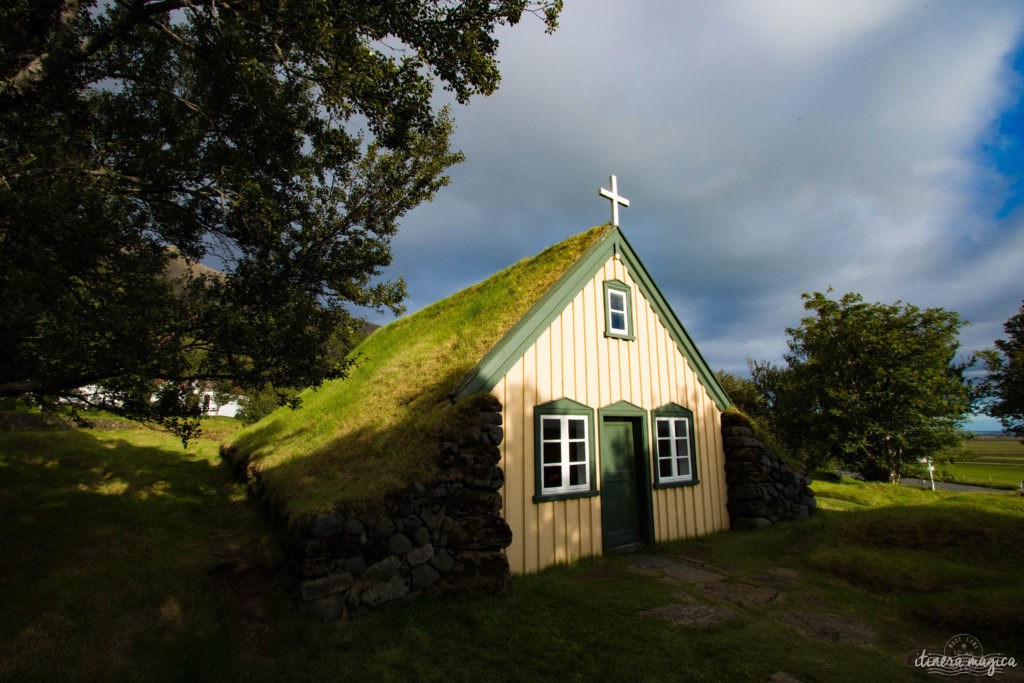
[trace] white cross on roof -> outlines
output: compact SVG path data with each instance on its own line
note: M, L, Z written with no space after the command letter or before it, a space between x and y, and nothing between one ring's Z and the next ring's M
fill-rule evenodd
M619 195L617 188L617 177L614 175L610 175L610 182L611 190L600 188L599 195L611 200L612 218L612 225L619 226L619 204L629 207L629 200Z

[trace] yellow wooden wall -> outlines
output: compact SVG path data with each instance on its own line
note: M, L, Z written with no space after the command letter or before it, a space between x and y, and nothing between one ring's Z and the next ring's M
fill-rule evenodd
M612 257L491 391L502 403L505 435L501 448L506 481L503 491L504 515L514 537L507 551L512 573L533 572L552 564L602 552L600 496L536 504L531 501L535 491L533 407L565 396L596 410L624 399L649 411L673 401L693 411L700 485L653 490L654 533L657 541L694 536L728 528L725 476L719 411L617 255ZM631 287L636 340L628 341L604 337L603 280L619 279ZM600 422L596 422L598 464L593 475L600 481ZM648 414L648 434L652 431ZM650 468L651 452L646 457Z

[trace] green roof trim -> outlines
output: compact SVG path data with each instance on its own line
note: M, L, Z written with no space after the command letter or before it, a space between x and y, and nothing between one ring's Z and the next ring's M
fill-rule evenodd
M456 386L452 394L453 400L458 401L470 395L491 390L606 262L615 254L619 254L628 271L669 332L681 353L686 357L702 385L720 410L725 410L733 405L725 391L624 235L618 227L613 227L599 239L595 241L518 322L484 356Z

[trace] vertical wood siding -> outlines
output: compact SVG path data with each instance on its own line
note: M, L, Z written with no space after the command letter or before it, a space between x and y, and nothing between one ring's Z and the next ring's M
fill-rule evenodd
M534 487L534 406L565 397L594 408L596 421L598 409L623 399L650 411L673 401L694 411L698 486L653 490L654 537L659 541L705 534L728 527L719 411L620 260L612 257L491 391L504 405L505 437L501 446L506 482L502 491L505 517L514 535L507 553L513 573L525 573L602 551L601 510L600 497L533 504ZM616 278L632 288L635 341L628 341L604 337L603 281ZM595 428L599 458L600 422ZM600 461L592 474L600 482ZM647 453L648 468L653 454Z

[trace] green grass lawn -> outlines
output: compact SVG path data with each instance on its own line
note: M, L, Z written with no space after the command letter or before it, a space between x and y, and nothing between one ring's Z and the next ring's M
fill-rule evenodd
M212 438L200 439L186 452L175 437L145 429L0 433L0 606L0 680L67 678L98 680L192 678L222 668L231 650L224 626L233 609L206 570L238 556L257 557L261 546L273 555L273 530L246 501L244 491L227 476ZM234 422L217 419L207 423L207 434L223 436L235 426Z
M158 680L767 680L780 670L800 680L928 680L909 663L921 649L939 650L954 633L970 632L986 646L1024 659L1019 637L1024 627L1024 589L1015 577L1024 560L1024 499L1008 494L956 494L877 484L814 484L823 510L808 520L778 525L760 532L730 533L661 545L650 552L698 559L726 577L724 583L774 587L781 595L772 603L736 610L734 617L712 628L681 627L642 612L670 603L725 605L694 584L679 584L630 570L623 555L589 559L514 579L511 593L492 598L444 600L423 597L341 622L319 623L298 616L292 606L273 537L261 513L227 477L210 436L222 437L233 427L229 421L185 452L174 438L145 430L0 433L0 679ZM780 620L791 611L835 614L865 625L876 634L872 645L864 647L807 638Z
M937 466L937 470L944 480L977 485L1016 489L1024 478L1024 444L1012 437L983 437L965 441L964 446L969 458L963 460L957 459L954 463Z

